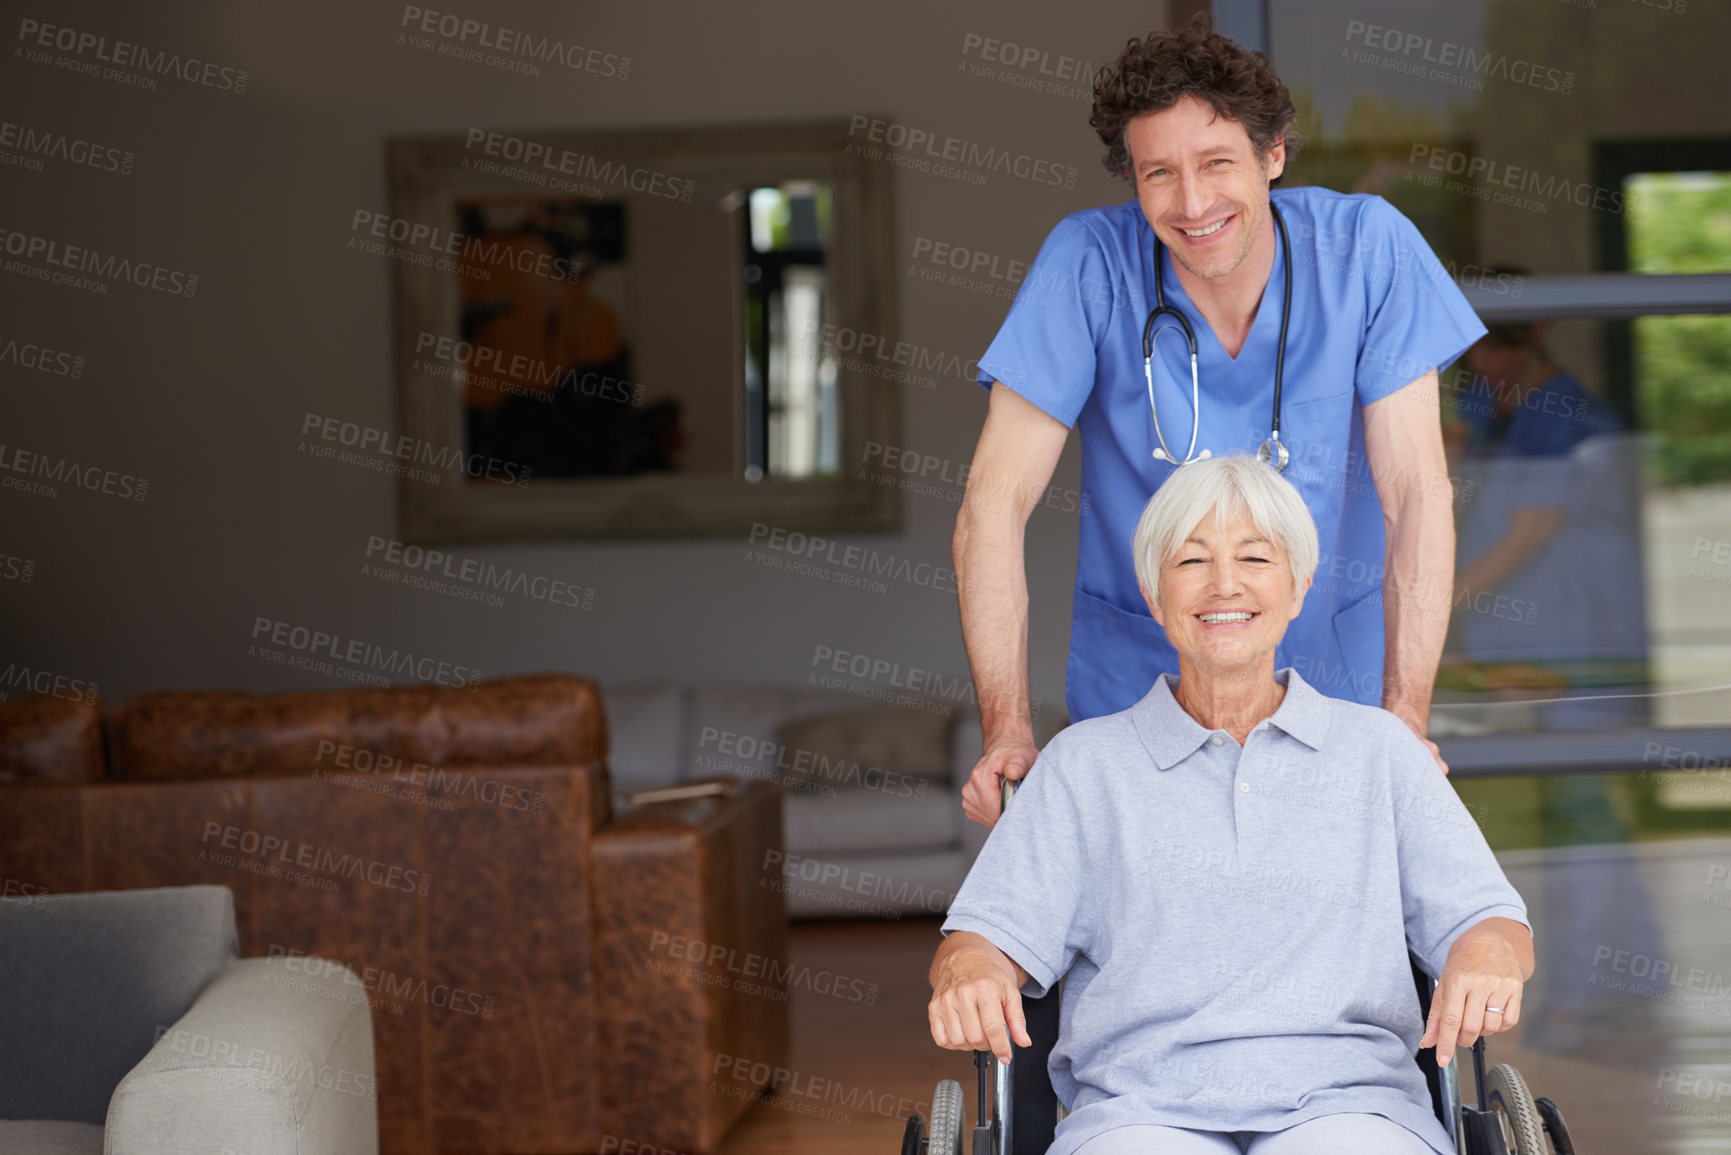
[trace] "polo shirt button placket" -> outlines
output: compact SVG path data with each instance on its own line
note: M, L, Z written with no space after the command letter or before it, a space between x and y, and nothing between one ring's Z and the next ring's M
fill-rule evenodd
M1235 766L1239 798L1235 802L1234 811L1238 811L1237 824L1241 833L1239 851L1241 863L1248 868L1254 857L1247 854L1244 845L1247 840L1253 842L1258 833L1253 811L1245 811L1241 808L1249 803L1247 797L1251 792L1251 785L1246 779L1250 762L1249 747L1255 736L1254 730L1247 737Z

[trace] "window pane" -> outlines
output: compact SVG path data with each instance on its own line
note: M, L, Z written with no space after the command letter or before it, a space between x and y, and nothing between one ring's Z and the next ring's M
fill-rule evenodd
M1731 172L1638 172L1625 180L1630 271L1647 273L1718 273L1731 271Z
M1456 601L1434 717L1443 731L1731 723L1731 694L1709 689L1731 680L1731 544L1731 422L1731 316L1693 316L1505 325L1444 375L1446 440L1459 485ZM1272 59L1297 101L1308 142L1283 181L1382 195L1413 220L1447 268L1467 285L1518 284L1524 277L1602 272L1691 273L1731 271L1731 77L1719 49L1731 39L1731 3L1539 3L1491 0L1422 7L1391 0L1318 0L1301 7L1272 5Z
M1723 316L1504 324L1443 374L1445 442L1456 484L1457 587L1432 716L1433 734L1730 724L1731 625L1731 329ZM1282 181L1384 196L1411 219L1456 279L1488 288L1554 274L1731 272L1731 67L1731 5L1722 0L1476 0L1420 5L1404 0L1311 0L1270 6L1272 60L1296 98L1308 144ZM1731 837L1731 772L1663 741L1640 773L1467 780L1456 784L1530 906L1539 968L1525 988L1520 1032L1492 1040L1493 1062L1512 1062L1567 1113L1581 1149L1692 1152L1723 1145L1724 1112L1703 1112L1671 1084L1731 1072Z

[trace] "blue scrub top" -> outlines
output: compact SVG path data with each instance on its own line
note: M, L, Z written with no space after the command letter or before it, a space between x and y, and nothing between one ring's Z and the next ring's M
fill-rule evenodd
M1282 400L1282 438L1293 456L1284 474L1299 489L1317 523L1321 555L1315 583L1276 653L1275 668L1291 666L1325 694L1372 705L1381 703L1384 639L1381 591L1385 546L1381 507L1365 462L1361 408L1452 361L1486 331L1415 227L1381 197L1304 187L1271 190L1292 240L1293 290ZM1156 445L1143 372L1142 329L1154 301L1154 234L1134 197L1120 205L1078 211L1060 221L1042 246L997 336L979 362L982 385L1000 381L1062 423L1082 429L1083 501L1066 690L1071 721L1122 711L1142 699L1160 673L1178 674L1177 656L1138 592L1131 549L1135 525L1151 493L1178 467L1151 457ZM1283 287L1282 255L1277 257L1248 339L1236 359L1230 358L1179 282L1168 254L1164 279L1167 302L1182 311L1196 330L1202 398L1198 451L1252 453L1268 436ZM1179 331L1157 338L1153 385L1167 444L1181 456L1190 442L1191 403L1187 345Z

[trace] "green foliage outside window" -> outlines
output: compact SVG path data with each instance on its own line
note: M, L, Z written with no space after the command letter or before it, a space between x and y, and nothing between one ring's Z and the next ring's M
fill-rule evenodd
M1642 426L1658 435L1658 470L1663 484L1692 486L1731 479L1731 316L1642 317L1635 322L1637 376ZM1731 173L1664 173L1631 177L1626 188L1630 270L1642 273L1731 273Z

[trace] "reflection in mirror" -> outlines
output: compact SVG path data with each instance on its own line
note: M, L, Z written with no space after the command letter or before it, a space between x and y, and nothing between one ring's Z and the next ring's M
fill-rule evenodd
M391 141L387 146L392 233L435 238L394 268L398 394L403 431L430 445L453 447L450 467L432 478L405 476L399 490L403 540L423 543L484 540L653 538L744 534L765 523L814 533L897 532L901 523L901 494L839 467L899 429L900 391L834 354L838 334L864 334L893 348L897 331L891 171L848 151L849 120L814 123L525 133L483 131Z
M681 469L686 463L686 411L678 396L647 396L632 364L631 283L626 241L629 204L576 198L490 197L463 198L454 204L462 234L508 258L464 265L459 287L461 339L476 352L462 372L468 452L522 464L535 479L630 475ZM838 469L839 443L836 367L825 342L814 339L827 319L827 259L833 202L832 188L814 181L788 181L733 197L743 236L744 404L744 447L720 448L722 458L743 458L746 479L832 477Z
M463 395L467 452L519 464L535 479L627 475L680 468L684 441L677 399L645 402L633 371L626 276L626 204L575 197L506 196L472 196L453 202L461 232L492 258L462 264L458 288L460 337L474 352L459 368Z
M836 367L825 342L813 340L827 319L827 260L834 198L830 187L813 181L793 181L774 186L752 188L743 199L745 310L745 477L756 482L766 476L792 478L835 475L838 467L839 448Z

